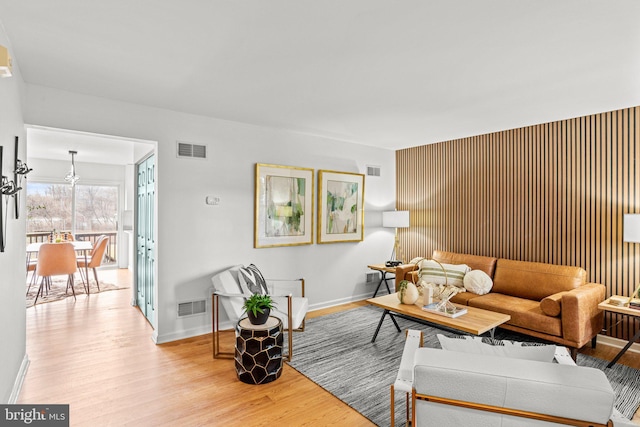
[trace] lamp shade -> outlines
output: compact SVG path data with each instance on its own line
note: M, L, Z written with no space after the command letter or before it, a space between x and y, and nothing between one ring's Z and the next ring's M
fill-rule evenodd
M624 214L623 223L623 242L629 242L640 243L640 214Z
M405 228L410 226L409 211L385 211L382 217L383 227L396 228Z

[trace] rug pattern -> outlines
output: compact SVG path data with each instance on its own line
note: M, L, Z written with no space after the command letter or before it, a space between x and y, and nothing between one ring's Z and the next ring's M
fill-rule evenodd
M307 320L306 332L294 334L294 358L289 364L295 369L365 416L380 427L390 425L389 413L390 386L395 380L404 344L404 333L398 333L390 320L386 318L375 343L370 342L382 311L372 306L366 306ZM640 405L640 371L618 364L610 369L606 368L607 361L580 354L576 364L598 368L605 372L616 394L616 408L629 419ZM410 329L423 330L425 347L441 348L436 337L437 333L452 337L457 334L451 331L428 326L397 318L401 330ZM396 425L405 425L404 393L396 393ZM530 337L498 329L495 335L496 339L507 339L534 342Z
M39 297L38 296L37 305L55 301L59 301L68 298L74 298L70 288L67 292L67 283L66 279L62 279L54 278L52 282L50 290ZM26 295L26 307L29 308L34 306L35 298L39 288L39 280L36 283L31 285L30 290L29 287L29 282L27 282L25 290L29 288L29 290ZM81 280L74 280L74 287L76 296L86 294L84 286ZM123 289L115 285L101 281L100 281L100 292ZM90 294L98 293L98 289L95 280L90 280Z

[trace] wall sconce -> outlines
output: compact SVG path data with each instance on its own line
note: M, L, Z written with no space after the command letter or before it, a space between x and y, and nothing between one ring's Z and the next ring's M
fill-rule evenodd
M12 77L12 62L7 48L0 45L0 77Z
M28 173L33 170L27 166L27 164L18 159L19 141L19 137L15 135L14 167L14 181L15 185L21 188L23 187L22 183ZM19 219L19 194L15 194L14 201L15 219Z
M3 153L3 146L0 146L0 252L4 252L5 246L6 225L4 211L3 213L4 206L3 208L4 197L14 196L21 188L16 186L15 182L13 180L9 181L7 176L2 175ZM8 198L5 206L8 208Z
M395 241L390 261L392 263L397 262L395 258L396 256L398 261L402 261L403 254L400 245L398 234L398 228L406 228L410 226L410 220L409 211L384 211L382 217L383 227L391 228L395 228Z

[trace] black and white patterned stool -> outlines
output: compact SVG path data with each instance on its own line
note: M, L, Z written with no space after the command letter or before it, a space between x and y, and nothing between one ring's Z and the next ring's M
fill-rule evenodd
M282 371L283 329L281 320L270 316L264 325L254 325L246 318L241 319L236 327L235 366L238 377L241 381L250 384L263 384L276 380L281 375Z

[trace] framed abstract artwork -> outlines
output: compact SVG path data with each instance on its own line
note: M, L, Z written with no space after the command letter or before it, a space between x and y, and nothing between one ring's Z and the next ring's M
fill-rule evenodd
M364 175L361 174L321 170L318 173L318 243L353 242L363 240L364 226Z
M256 164L255 174L254 239L254 248L262 248L313 244L314 177L314 169L265 164Z

